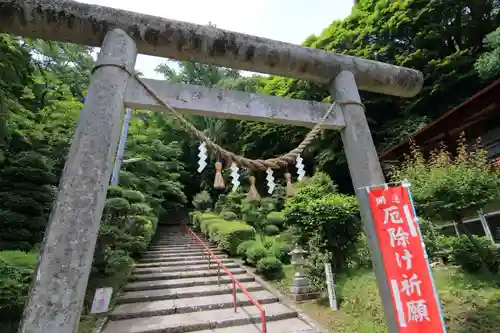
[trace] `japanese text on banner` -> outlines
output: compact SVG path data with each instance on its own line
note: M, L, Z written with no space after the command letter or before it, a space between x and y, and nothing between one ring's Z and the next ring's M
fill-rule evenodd
M436 333L444 333L445 329L442 324L438 302L434 293L434 287L417 222L407 188L401 186L371 189L369 193L370 204L379 241L387 278L390 284L391 292L400 332L409 333L431 332Z

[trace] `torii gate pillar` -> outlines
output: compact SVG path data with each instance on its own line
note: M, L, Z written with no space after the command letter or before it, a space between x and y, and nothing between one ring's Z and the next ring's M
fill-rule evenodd
M358 200L362 221L368 244L371 250L371 255L386 320L390 333L398 332L398 328L387 277L385 272L372 214L370 209L366 187L385 183L384 177L366 117L365 112L361 106L352 104L342 106L345 128L341 131L341 135L352 181ZM357 86L353 74L348 71L341 71L333 82L331 90L333 100L349 100L361 102Z
M130 76L122 69L108 66L97 68L92 75L85 103L81 113L59 186L57 197L54 203L42 245L38 263L21 322L19 333L76 333L83 304L108 187L121 128L121 123L124 107L124 97ZM137 53L135 43L123 30L115 29L106 34L96 64L109 64L124 65L130 72L134 70Z

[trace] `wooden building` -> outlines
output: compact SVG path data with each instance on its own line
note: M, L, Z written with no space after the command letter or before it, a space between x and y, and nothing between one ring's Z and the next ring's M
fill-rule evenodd
M433 150L443 143L452 151L456 150L456 142L461 132L465 133L468 144L473 144L479 136L482 140L483 148L487 150L488 158L500 161L500 79L477 93L469 99L446 113L435 121L416 132L408 139L383 151L379 155L382 165L397 163L409 151L411 138L421 148L424 154ZM492 205L492 208L486 207L475 217L467 221L469 230L478 235L486 236L496 244L500 244L500 212L498 205ZM459 233L455 226L451 224L443 227L442 232L448 235L458 235Z

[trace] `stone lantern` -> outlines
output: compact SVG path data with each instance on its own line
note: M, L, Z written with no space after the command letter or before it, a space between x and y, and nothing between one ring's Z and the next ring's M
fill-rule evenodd
M304 250L296 243L294 249L289 253L291 256L291 263L294 268L295 274L292 283L291 289L290 296L295 302L309 300L318 298L319 293L312 293L309 279L307 277L304 273L304 267L305 263L304 255L308 253Z

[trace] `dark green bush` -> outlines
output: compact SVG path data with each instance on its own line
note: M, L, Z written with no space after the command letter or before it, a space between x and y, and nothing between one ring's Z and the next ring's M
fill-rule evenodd
M236 254L245 261L247 261L247 257L246 256L248 249L256 243L256 241L254 240L247 240L238 245L237 249Z
M256 268L256 272L264 277L265 279L270 280L282 279L284 277L283 264L280 260L273 256L269 256L263 258L258 261Z
M149 215L152 211L151 207L148 204L144 203L134 203L130 205L130 214L135 215Z
M275 241L273 245L269 248L268 252L270 255L275 257L279 259L282 263L286 264L290 264L290 257L289 253L292 251L293 247L291 244L287 244L283 242L279 241Z
M31 252L27 253L19 251L4 251L0 253L0 321L7 319L13 321L20 319L28 293L33 272L36 266L38 256L38 252Z
M464 235L457 237L451 237L451 250L450 259L465 270L469 272L478 272L482 267L482 263L480 255L477 252L468 238ZM474 236L474 237L480 245L484 254L486 261L486 265L489 270L493 272L498 272L500 263L496 247L491 244L490 240L486 237L480 237Z
M271 236L273 236L279 234L279 228L277 226L273 225L266 225L264 229L265 234Z
M257 265L258 261L263 258L267 256L267 249L260 243L256 242L256 243L249 247L246 253L247 262L251 265Z
M124 191L122 187L114 185L110 185L108 189L107 196L109 198L119 198L123 197L123 193Z
M131 190L124 190L123 193L123 198L125 198L128 202L132 204L137 203L141 203L145 202L145 198L144 194L139 191Z
M334 253L335 255L332 259L332 268L335 272L339 272L346 266L348 259L356 250L356 246L362 227L356 197L337 194L326 194L321 192L330 191L332 187L320 181L319 188L307 187L301 188L295 197L287 200L285 212L285 225L291 227L297 237L298 243L309 253L319 252L324 253Z
M274 225L278 227L278 228L282 228L282 227L284 223L284 212L272 212L268 214L266 218L266 221L268 225Z

